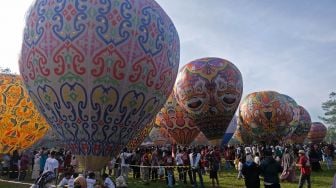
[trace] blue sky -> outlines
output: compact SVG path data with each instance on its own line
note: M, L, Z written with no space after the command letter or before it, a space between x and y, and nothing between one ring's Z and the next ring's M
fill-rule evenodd
M229 60L239 68L243 76L244 84L244 92L243 97L252 92L264 90L273 90L290 96L307 109L311 115L313 121L319 121L318 115L323 115L321 103L327 100L330 92L336 90L336 0L323 0L319 1L313 0L243 0L157 0L174 22L179 34L181 43L181 56L180 67L185 64L195 59L203 57L219 57ZM17 63L21 44L25 13L32 0L12 0L4 2L0 8L0 21L4 27L0 30L0 54L2 58L1 67L9 67L15 72L19 72Z
M157 0L174 22L179 34L181 43L181 57L180 66L200 57L221 57L234 63L240 70L243 76L244 86L244 92L243 97L252 92L264 90L273 90L290 96L309 111L313 121L319 121L318 116L324 113L321 108L321 103L327 100L330 92L336 90L336 1L328 0L317 1L311 0L284 0L278 1L260 0Z

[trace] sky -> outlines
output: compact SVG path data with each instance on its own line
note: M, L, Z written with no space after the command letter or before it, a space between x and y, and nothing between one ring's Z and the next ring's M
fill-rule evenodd
M252 92L267 90L273 90L290 96L300 105L306 108L310 114L313 121L320 121L317 117L324 114L320 104L328 99L329 93L336 90L336 1L332 0L284 0L278 1L260 0L156 0L170 17L178 30L181 46L180 67L193 60L204 57L217 57L229 60L236 65L243 75L244 90L243 97ZM0 32L0 53L2 60L0 67L5 68L10 68L12 72L19 73L18 62L22 39L25 14L33 0L12 0L4 2L0 8L0 22L3 26Z

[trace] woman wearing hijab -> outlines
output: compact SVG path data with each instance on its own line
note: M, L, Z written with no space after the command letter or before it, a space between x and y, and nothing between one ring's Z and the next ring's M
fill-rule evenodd
M246 156L246 162L243 164L242 173L243 174L246 188L260 188L260 180L259 176L260 174L260 170L259 166L255 163L251 154L252 153L248 153Z
M290 182L294 182L296 178L295 176L294 159L294 158L289 151L289 150L290 149L286 148L283 156L282 157L282 165L283 171L281 175L280 174L280 179L283 180L288 180Z

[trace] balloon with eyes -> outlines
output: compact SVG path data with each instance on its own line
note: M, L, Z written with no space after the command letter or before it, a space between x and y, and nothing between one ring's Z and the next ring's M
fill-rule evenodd
M196 124L208 139L214 144L218 145L230 122L239 104L241 98L243 87L242 77L240 72L236 66L227 60L218 58L201 58L193 61L187 64L179 71L174 88L176 99L179 105L191 115Z

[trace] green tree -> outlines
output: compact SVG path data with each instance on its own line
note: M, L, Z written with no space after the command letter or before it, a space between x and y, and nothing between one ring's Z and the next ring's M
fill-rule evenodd
M327 132L326 141L331 142L332 142L336 141L336 94L335 92L331 92L327 101L322 103L322 108L325 112L323 117L319 117L323 122L329 125L328 128Z

